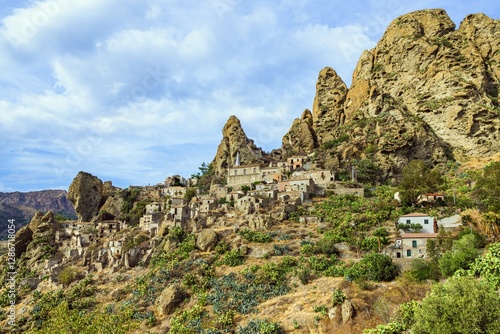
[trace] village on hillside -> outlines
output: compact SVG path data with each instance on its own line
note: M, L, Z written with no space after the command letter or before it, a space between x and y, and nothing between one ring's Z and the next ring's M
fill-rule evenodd
M209 224L231 225L223 217L248 217L251 225L256 229L266 228L266 223L262 218L262 214L268 214L281 220L286 219L301 206L312 205L313 199L334 195L349 195L364 196L364 188L353 183L348 186L341 182L335 180L335 174L332 170L312 168L310 157L303 155L290 156L286 161L272 162L267 166L256 164L241 164L238 154L233 165L227 169L226 185L212 184L208 192L202 195L200 188L196 187L197 178L187 179L178 175L168 177L165 182L152 186L132 186L128 189L138 192L141 199L147 202L140 217L138 227L147 237L142 246L130 249L120 232L132 227L126 220L99 220L91 222L77 221L64 221L56 235L56 241L61 243L61 249L65 258L55 259L49 266L57 277L57 268L75 256L85 256L85 249L100 240L103 247L97 253L97 258L89 260L94 270L99 271L106 267L132 267L150 260L154 248L162 236L175 226L187 232L199 232ZM437 219L426 214L412 213L401 217L394 225L394 243L385 249L385 253L394 258L427 258L426 244L428 239L437 239L439 226ZM420 201L430 203L444 199L444 194L422 194ZM446 229L452 229L460 225L460 216L456 215L446 222ZM305 223L320 219L305 214L298 219Z

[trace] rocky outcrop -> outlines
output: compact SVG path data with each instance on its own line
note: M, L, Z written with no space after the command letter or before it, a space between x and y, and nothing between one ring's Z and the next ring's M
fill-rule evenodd
M224 126L222 132L223 137L218 147L216 155L212 162L212 166L216 174L220 176L227 174L227 168L233 166L235 162L238 151L239 153L241 164L248 164L261 163L266 160L265 153L255 145L253 140L249 139L246 135L242 127L239 119L235 116L230 116L230 117Z
M15 253L16 258L19 258L26 250L29 244L32 240L33 231L27 226L24 226L17 232L14 239Z
M335 128L342 124L344 120L343 110L348 90L346 85L343 81L333 69L329 67L327 67L320 71L316 85L316 94L313 103L313 111L312 113L315 131L318 138L319 142L325 142L332 139L333 137L330 129Z
M211 229L203 229L198 235L196 241L196 247L202 251L212 251L215 247L216 246L219 239L217 233Z
M101 207L105 204L107 199L115 193L117 188L113 187L110 181L104 182L104 183L97 177L85 172L79 172L70 185L68 192L68 198L72 203L80 221L91 221L93 217L97 216Z
M318 147L316 133L313 128L313 116L310 110L306 109L300 118L295 119L290 129L287 134L283 137L282 144L283 149L290 155L305 152L309 152Z
M39 264L40 259L52 256L55 252L55 234L59 227L58 223L54 220L54 216L52 212L49 212L45 214L37 213L27 227L32 231L32 241L27 245L26 252L27 266L30 268Z
M168 315L174 312L175 310L182 302L186 297L186 295L182 289L176 285L172 285L163 291L158 299L157 304L157 309L160 314L164 315Z
M304 138L316 137L325 164L330 167L346 167L358 161L368 158L378 165L385 178L398 174L406 163L413 159L424 159L430 166L461 156L490 156L500 151L499 85L500 71L500 22L481 14L467 16L457 29L443 9L419 10L402 16L393 21L375 48L362 54L354 71L352 83L349 90L332 68L325 68L319 73L312 113L313 123L306 131L298 131L299 126L305 128L303 120L296 120L283 142L283 148L311 151L311 146L303 145Z

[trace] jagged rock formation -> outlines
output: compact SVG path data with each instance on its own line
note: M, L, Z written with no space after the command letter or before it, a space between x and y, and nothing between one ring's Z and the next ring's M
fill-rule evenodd
M482 14L468 15L457 30L445 11L440 9L416 11L402 16L393 21L375 48L362 54L355 69L351 86L348 90L333 69L327 67L320 72L317 83L317 90L313 105L313 124L309 134L297 129L303 120L295 121L290 132L283 138L283 149L305 150L304 139L316 136L318 146L328 153L324 157L328 166L347 166L354 160L372 158L386 174L385 178L397 173L407 161L417 158L426 160L430 164L437 164L453 156L489 156L500 151L499 87L500 69L500 22Z
M93 217L98 215L99 211L110 197L116 192L117 188L114 187L110 181L103 182L97 177L85 172L79 172L70 185L68 192L68 198L72 203L80 221L91 221ZM108 204L108 210L112 205Z
M316 133L313 128L313 116L310 110L306 109L300 118L295 119L290 130L288 132L283 138L283 149L290 155L294 153L305 152L309 152L318 146L317 138Z
M249 139L246 135L242 127L239 119L233 115L228 120L224 126L222 132L223 137L218 147L217 152L212 163L212 165L217 176L226 175L228 167L233 166L238 152L240 156L241 162L243 164L261 163L266 160L266 155L262 150L255 145L253 140Z
M16 258L20 258L23 253L29 254L25 256L28 260L31 266L33 265L48 252L50 252L55 243L54 235L58 225L54 218L53 213L49 211L45 214L41 212L36 213L29 224L18 231L15 236L14 241Z

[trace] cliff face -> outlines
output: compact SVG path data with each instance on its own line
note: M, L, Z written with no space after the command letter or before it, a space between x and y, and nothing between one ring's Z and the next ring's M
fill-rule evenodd
M238 152L239 152L241 163L244 164L260 163L266 160L266 156L262 149L257 147L252 140L247 137L242 127L239 119L235 116L231 116L223 127L222 134L222 140L218 147L216 155L211 163L217 176L221 176L225 175L228 167L232 166L234 163Z
M325 68L319 73L312 113L313 122L309 132L296 130L302 121L296 119L290 131L283 139L283 148L296 151L311 149L312 145L303 145L304 138L317 138L317 146L323 148L326 163L331 166L345 166L356 160L370 157L386 172L386 176L397 173L406 162L415 158L422 158L430 164L438 163L452 157L490 156L500 151L499 87L500 69L500 22L482 14L468 15L457 29L443 9L417 11L401 16L392 22L375 48L362 54L353 74L352 86L348 89L332 68Z

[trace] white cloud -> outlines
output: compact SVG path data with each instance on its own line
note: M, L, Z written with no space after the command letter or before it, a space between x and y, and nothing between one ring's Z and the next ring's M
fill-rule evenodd
M248 136L267 150L278 147L292 120L311 107L318 71L331 65L348 84L357 59L363 50L373 47L385 28L386 22L401 14L410 6L416 7L429 1L419 1L412 3L363 1L359 2L289 1L273 4L266 1L214 0L199 3L151 0L141 2L130 0L47 0L30 2L10 12L0 11L0 72L0 138L5 146L1 150L0 191L66 187L79 170L85 170L105 179L110 179L121 185L154 183L171 173L189 175L195 172L202 161L210 162L221 139L221 128L232 113L239 117Z

